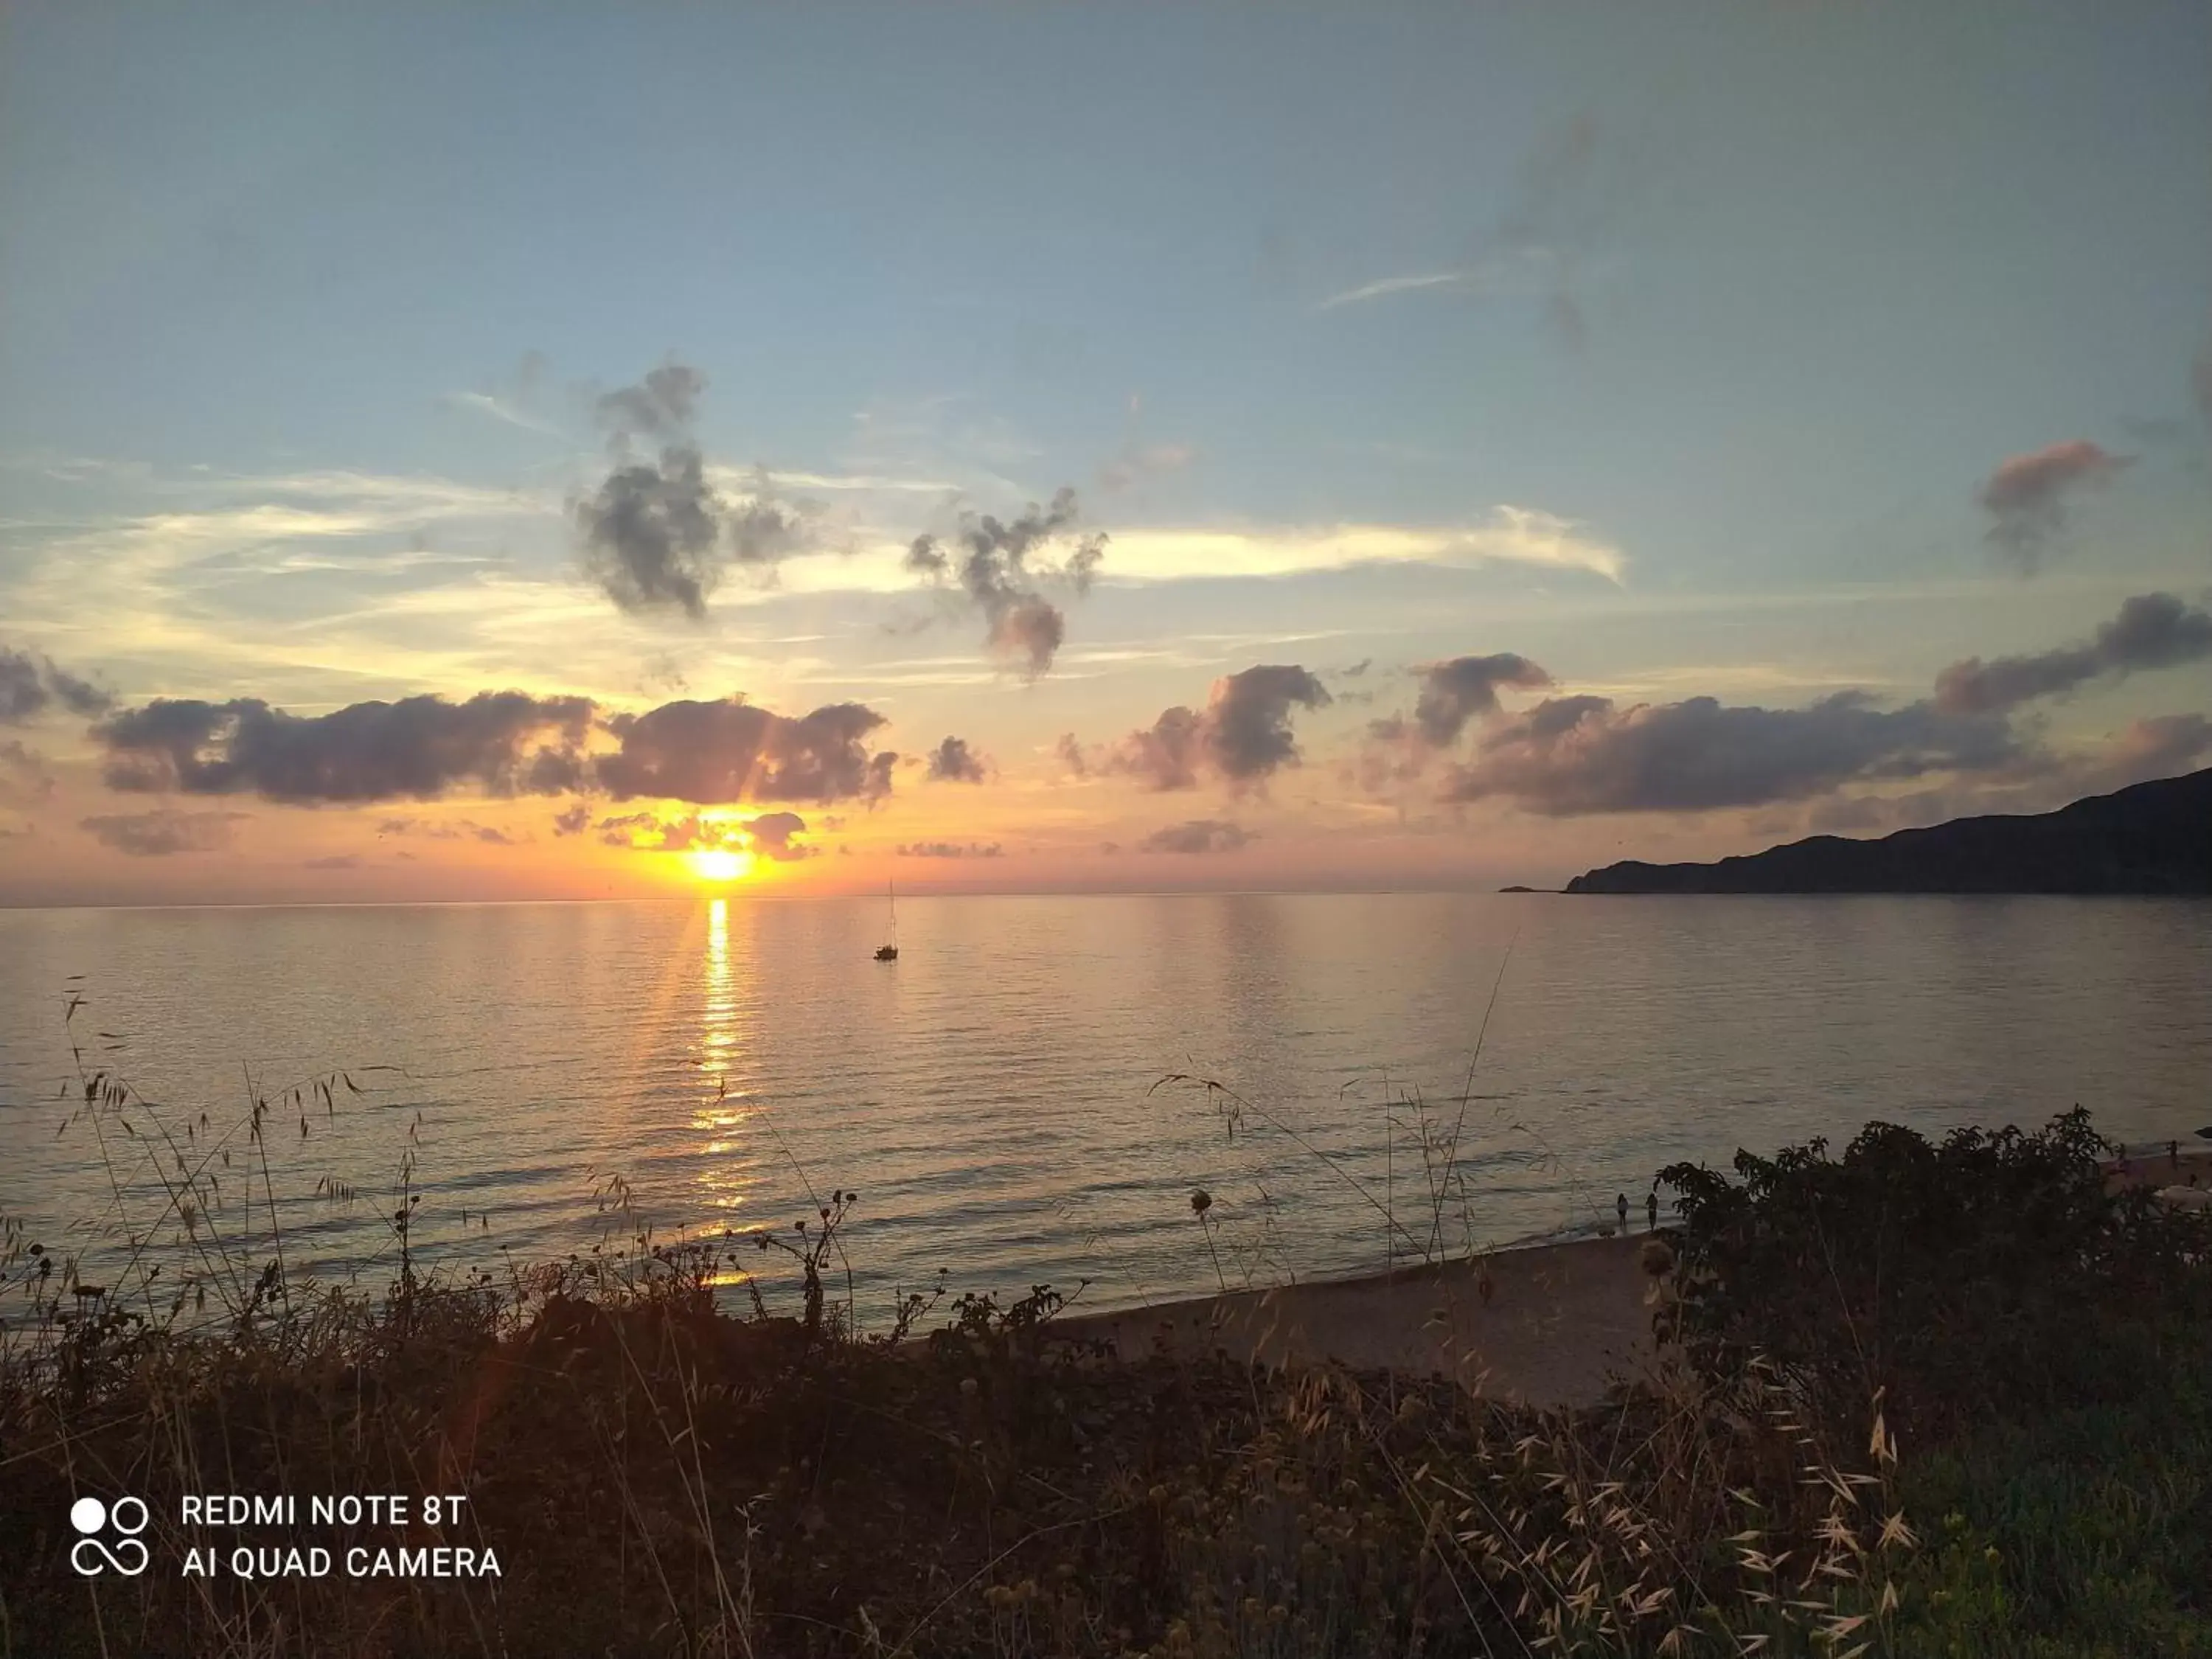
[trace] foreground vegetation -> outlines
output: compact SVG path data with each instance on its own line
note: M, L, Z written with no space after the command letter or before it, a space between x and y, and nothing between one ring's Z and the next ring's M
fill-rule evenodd
M1674 1382L1572 1413L1504 1409L1436 1380L1113 1358L1054 1337L1060 1297L1043 1285L1014 1304L922 1293L870 1334L830 1290L854 1196L836 1192L784 1232L658 1246L642 1233L539 1270L453 1278L416 1270L410 1170L392 1213L396 1278L377 1296L289 1282L276 1237L219 1237L200 1182L216 1167L252 1170L285 1102L260 1102L225 1164L200 1127L174 1135L125 1088L95 1074L85 1087L88 1119L160 1150L172 1288L156 1266L94 1292L20 1233L7 1239L0 1374L0 1653L208 1655L1734 1654L1991 1656L2212 1654L2212 1237L2204 1218L2105 1194L2099 1142L2078 1112L2036 1134L1963 1133L1940 1144L1875 1125L1836 1159L1817 1145L1721 1172L1670 1169L1682 1216L1656 1258L1655 1313L1684 1361ZM495 1553L496 1577L178 1576L185 1549L446 1543ZM459 1519L392 1527L195 1528L179 1523L187 1495L466 1494ZM85 1492L143 1498L155 1566L141 1577L81 1577L70 1566L71 1501ZM334 1079L306 1091L307 1109L331 1108Z

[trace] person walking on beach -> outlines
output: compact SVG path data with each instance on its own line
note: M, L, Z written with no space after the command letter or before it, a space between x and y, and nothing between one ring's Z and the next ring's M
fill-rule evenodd
M1655 1187L1647 1196L1647 1231L1656 1231L1659 1206Z
M1616 1206L1620 1236L1626 1237L1628 1212L1628 1205L1625 1193L1617 1194Z

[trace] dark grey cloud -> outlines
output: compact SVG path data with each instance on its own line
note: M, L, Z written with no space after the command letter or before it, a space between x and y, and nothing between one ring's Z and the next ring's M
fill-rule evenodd
M726 500L711 485L702 453L690 431L706 381L696 371L673 361L652 372L640 384L600 396L597 411L609 431L613 466L591 496L573 505L586 573L623 611L636 614L679 612L694 622L704 620L709 597L729 565L763 571L817 544L808 507L776 500L766 474L757 474L751 495ZM660 444L657 465L633 458L632 443L647 438Z
M904 562L908 570L956 592L987 620L986 647L995 654L1021 663L1026 678L1034 679L1048 671L1066 634L1065 613L1044 594L1046 585L1065 586L1079 597L1087 592L1103 557L1108 538L1102 532L1081 538L1058 563L1041 556L1070 537L1079 513L1075 490L1063 486L1047 508L1036 506L1009 523L989 515L962 514L959 529L947 539L920 535L910 545Z
M1552 675L1532 661L1514 653L1503 653L1480 656L1464 656L1427 665L1422 669L1413 716L1414 726L1424 741L1439 749L1455 743L1470 720L1486 719L1499 711L1499 688L1543 689L1553 685Z
M106 752L105 781L116 790L209 795L252 793L274 801L304 805L438 798L466 785L495 795L567 793L584 780L583 749L595 707L587 698L488 691L458 702L431 695L354 704L322 715L296 716L252 698L217 703L190 699L161 699L116 714L93 729Z
M165 807L138 814L87 817L80 821L80 828L109 848L131 856L150 857L218 850L230 842L235 824L250 815L227 811L181 811Z
M1264 665L1243 671L1215 683L1207 711L1206 747L1216 768L1234 784L1241 786L1262 781L1281 767L1297 764L1299 757L1291 724L1292 708L1314 709L1327 706L1333 699L1316 676L1296 665Z
M457 703L434 695L350 705L324 715L296 716L249 698L223 702L162 699L117 714L92 728L106 751L105 780L118 790L210 795L252 794L294 805L436 799L467 790L498 797L604 792L622 801L641 796L719 805L749 799L769 801L876 800L889 793L896 753L870 752L862 741L886 720L861 704L831 704L793 719L733 697L718 702L680 701L604 719L590 698L486 692ZM580 834L586 810L574 803L555 820L556 834ZM422 819L386 819L383 834L431 833ZM593 755L586 748L595 726L611 735L619 747Z
M581 834L589 825L592 812L587 804L579 801L556 816L553 821L554 832L556 837L564 837Z
M1164 853L1191 855L1237 851L1257 837L1232 822L1200 818L1163 828L1142 838L1136 846L1142 853Z
M1539 814L1559 817L1633 811L1696 811L1809 799L1852 782L1901 780L1955 771L1984 771L2020 763L2028 754L2002 715L1948 714L1925 700L1896 710L1881 710L1863 693L1846 690L1798 710L1724 705L1710 697L1623 708L1601 696L1552 700L1495 722L1481 737L1474 759L1451 769L1442 798L1450 802L1502 798Z
M2051 542L2065 526L2067 502L2081 490L2106 484L2130 463L2131 458L2113 455L2090 441L2075 439L2005 459L1977 489L1977 501L1993 518L1987 537L2024 574L2036 572Z
M846 799L876 800L890 793L896 752L870 752L862 740L886 723L884 716L856 702L826 705L799 718L785 717L736 698L714 702L678 701L639 715L619 714L605 723L620 741L620 752L599 757L593 768L599 784L618 800L646 796L713 805L750 799L826 803Z
M90 682L65 671L43 654L0 646L0 724L25 725L54 708L82 716L98 714L112 705L111 694Z
M762 815L742 824L755 853L778 861L797 861L820 853L819 847L798 843L793 838L808 829L804 819L793 812L781 811Z
M995 858L1002 855L1000 843L957 843L940 841L899 845L896 849L897 855L902 857L941 859Z
M1128 733L1104 756L1103 769L1139 777L1157 791L1194 787L1203 774L1217 775L1237 792L1261 786L1278 770L1301 760L1292 726L1293 711L1328 707L1333 698L1316 676L1298 665L1260 665L1215 681L1204 712L1178 706L1164 710L1151 726Z
M2167 592L2155 592L2127 599L2112 619L2101 624L2088 641L2045 652L1986 661L1978 656L1953 663L1940 672L1936 685L1936 704L1948 714L1985 714L2009 709L2035 699L2063 695L2089 682L2212 659L2212 614Z
M981 784L987 778L988 763L985 757L974 751L966 740L957 736L948 736L929 754L927 775L930 780Z
M1063 732L1056 741L1054 753L1065 769L1073 775L1082 777L1089 775L1091 762L1074 732Z
M678 611L695 621L705 618L707 597L718 580L722 562L722 502L704 477L702 457L696 447L673 445L662 452L659 465L629 464L612 470L592 499L577 503L574 510L582 539L584 570L620 610L634 613Z
M366 867L368 861L356 853L319 857L302 861L302 867L315 870L350 870Z

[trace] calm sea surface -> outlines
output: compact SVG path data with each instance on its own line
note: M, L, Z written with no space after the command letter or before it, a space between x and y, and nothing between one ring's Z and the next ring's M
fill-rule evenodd
M1657 1166L1850 1132L1875 1116L1935 1130L1965 1122L2038 1124L2079 1101L2116 1138L2163 1140L2212 1121L2212 905L2185 901L1238 896L913 899L899 908L900 962L869 960L886 923L880 902L793 902L0 912L0 1210L52 1248L87 1252L86 1277L161 1212L140 1139L65 1120L73 1034L89 1068L112 1066L204 1145L242 1118L249 1075L268 1091L344 1067L365 1093L338 1092L334 1115L277 1107L267 1142L288 1259L380 1280L388 1269L390 1194L411 1147L422 1243L491 1264L583 1251L608 1231L613 1178L658 1237L792 1224L834 1186L861 1194L848 1244L863 1319L878 1320L899 1284L1006 1291L1089 1278L1097 1304L1384 1265L1394 1224L1425 1244L1437 1233L1420 1129L1462 1126L1443 1243L1493 1244L1611 1221L1617 1191L1641 1210ZM1233 1135L1218 1099L1168 1073L1217 1079L1250 1105ZM1210 1242L1188 1203L1200 1186L1215 1199ZM1497 1006L1468 1090L1476 1035L1495 986ZM325 1178L360 1190L352 1206L315 1196ZM224 1193L245 1194L243 1137ZM64 994L74 985L87 1003L65 1029Z

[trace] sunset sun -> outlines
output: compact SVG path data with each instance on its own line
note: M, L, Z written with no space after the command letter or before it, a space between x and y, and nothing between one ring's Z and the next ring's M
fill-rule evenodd
M702 882L722 883L742 878L752 870L754 860L751 852L727 848L694 849L684 855L691 873Z

